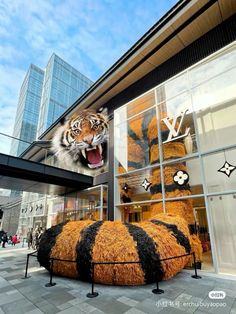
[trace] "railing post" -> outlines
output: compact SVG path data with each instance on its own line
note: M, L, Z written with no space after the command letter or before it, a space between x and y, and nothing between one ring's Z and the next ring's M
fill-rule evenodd
M91 293L87 293L87 297L89 298L93 298L98 296L99 295L98 292L94 292L94 271L95 265L92 261L92 279L91 277L92 281L92 288Z
M164 290L160 289L159 288L159 283L157 279L156 282L156 288L151 291L155 294L163 294L164 292Z
M51 287L56 285L55 281L53 284L52 280L53 272L53 267L54 259L52 258L50 258L50 279L49 283L45 284L45 287Z
M196 261L195 256L195 252L193 252L193 253L194 266L195 274L191 276L192 278L197 279L201 279L201 276L198 276L197 272Z
M29 259L30 254L27 254L27 259L25 272L25 276L21 278L23 279L27 279L31 277L32 276L26 276L28 275L28 271Z

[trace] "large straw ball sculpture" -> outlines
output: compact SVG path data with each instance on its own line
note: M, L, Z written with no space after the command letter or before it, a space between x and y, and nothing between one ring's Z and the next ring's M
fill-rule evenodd
M76 261L74 263L54 261L53 266L53 273L58 275L80 279L86 281L91 281L91 262L137 261L141 263L133 264L120 264L99 265L95 266L95 282L99 283L115 285L141 285L171 278L179 272L189 261L189 256L166 261L160 261L168 257L183 255L190 252L191 248L190 243L190 236L187 224L183 218L169 214L161 214L155 216L152 220L139 223L124 223L117 221L113 222L109 221L72 221L54 226L47 230L44 234L39 245L38 258L39 264L49 270L50 268L50 258Z

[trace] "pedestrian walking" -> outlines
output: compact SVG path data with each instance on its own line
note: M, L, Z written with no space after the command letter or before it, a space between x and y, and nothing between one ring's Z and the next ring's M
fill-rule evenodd
M17 243L17 239L18 241L17 236L16 234L12 236L12 244L14 247Z

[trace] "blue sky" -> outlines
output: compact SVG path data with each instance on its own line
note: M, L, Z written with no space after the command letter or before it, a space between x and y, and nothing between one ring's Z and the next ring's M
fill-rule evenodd
M178 1L175 0L63 0L1 0L0 5L0 121L0 132L12 134L19 91L25 74L30 64L35 64L44 69L50 56L54 52L91 79L95 81L119 58L162 16Z

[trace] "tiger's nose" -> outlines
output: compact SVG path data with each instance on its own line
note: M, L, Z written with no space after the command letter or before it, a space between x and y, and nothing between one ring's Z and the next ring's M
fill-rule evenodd
M93 139L93 135L88 135L84 137L83 140L85 143L90 144L92 143Z

